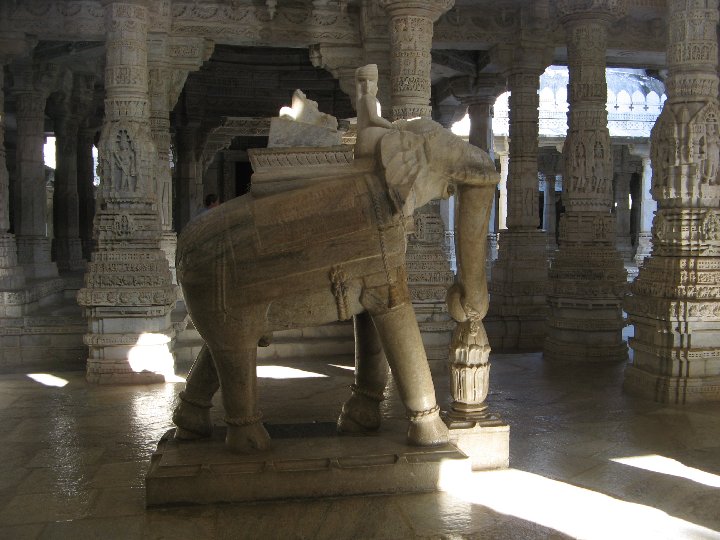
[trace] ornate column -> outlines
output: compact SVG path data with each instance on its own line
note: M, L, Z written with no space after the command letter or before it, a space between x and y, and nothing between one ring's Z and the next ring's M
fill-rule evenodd
M51 261L51 243L47 234L48 224L46 209L46 192L43 149L45 140L44 131L45 103L54 78L53 67L40 67L33 64L29 58L13 65L14 91L16 98L17 139L16 179L14 199L15 217L15 232L18 251L18 261L23 267L26 278L33 279L58 277L57 265Z
M89 348L87 378L91 383L139 383L160 382L173 371L173 358L170 348L174 334L170 318L177 294L173 284L166 257L160 247L162 232L157 193L157 151L151 135L148 95L147 47L148 9L144 3L105 1L106 24L105 117L98 145L100 185L98 190L95 223L96 247L85 278L85 287L78 292L78 303L84 307L89 326L85 341Z
M667 57L669 74L666 84L668 99L652 131L651 150L654 173L651 192L658 205L652 229L653 252L642 267L625 303L625 309L635 329L635 337L629 342L634 352L633 362L625 371L625 390L661 402L682 403L720 399L720 209L720 130L718 98L718 1L669 0Z
M8 63L10 56L0 56L0 290L11 290L21 288L25 283L25 277L22 267L18 264L17 247L14 234L9 233L10 226L9 211L9 177L7 167L4 141L5 121L4 96L4 65ZM1 41L0 46L4 50L7 44ZM0 304L2 304L2 296L0 292Z
M645 258L650 256L652 249L652 226L653 218L657 209L657 203L652 197L651 191L653 170L650 155L650 145L633 145L630 149L631 153L640 157L642 161L641 198L640 223L635 260L636 265L640 267L644 264Z
M430 77L433 24L439 17L453 7L455 0L378 0L381 7L385 9L390 16L391 68L392 120L419 117L431 117L430 99L431 95L431 81Z
M174 283L176 283L175 266L175 256L177 237L173 229L172 173L170 159L170 148L171 142L169 113L171 109L169 90L172 74L167 56L167 35L162 34L151 41L148 60L149 76L150 121L152 137L157 150L157 174L155 191L158 197L158 204L160 212L162 232L161 247L166 256ZM181 91L186 77L182 77ZM172 100L174 105L180 92Z
M175 178L178 199L177 204L178 216L176 216L178 232L182 230L187 223L196 216L203 204L203 191L202 164L197 145L197 130L199 126L193 124L177 129L175 137L175 148L178 154L175 170Z
M87 114L92 98L94 75L75 73L71 91L55 109L55 130L57 137L57 164L55 176L54 207L54 243L57 267L61 270L83 270L87 264L83 257L80 236L78 179L78 139L80 123Z
M389 32L390 36L390 85L392 105L392 120L398 120L431 116L430 98L431 92L430 70L433 22L454 5L454 0L379 0L379 4L390 16ZM411 293L428 357L432 361L446 362L451 330L454 325L447 313L445 298L448 287L454 282L454 276L444 249L445 230L440 210L440 201L434 201L415 211L415 235L409 240L406 258ZM366 58L370 59L370 54L366 52Z
M566 208L559 225L559 247L550 270L548 337L545 342L544 356L548 360L593 361L623 361L627 359L627 347L622 338L623 321L621 304L626 288L626 273L622 259L615 247L615 217L611 211L614 202L612 186L612 152L607 124L605 64L608 26L624 13L625 2L617 0L592 0L580 3L573 0L558 0L556 5L566 32L569 70L569 97L568 130L564 148L563 203Z
M545 336L545 321L547 317L545 290L547 283L547 240L545 231L540 228L538 164L539 85L541 75L549 61L546 47L541 43L499 51L505 65L511 66L507 72L509 99L509 168L507 182L507 229L499 231L498 259L494 262L489 290L490 294L489 315L495 320L488 337L494 350L540 350Z
M555 222L556 218L555 195L555 175L551 174L545 176L543 190L544 188L543 228L546 232L548 251L553 251L557 248L555 237Z
M629 199L630 191L630 179L632 172L627 151L624 145L619 147L614 147L614 158L613 160L615 173L613 177L614 195L614 204L616 220L616 247L625 261L630 262L634 253L631 236L631 220Z
M95 212L95 196L94 177L95 169L92 151L97 130L93 128L84 127L79 129L77 152L77 169L79 208L79 228L82 247L83 260L89 260L94 247L93 234L93 223Z
M498 232L507 229L507 211L508 207L507 200L507 182L509 171L509 144L506 137L504 147L495 149L495 153L499 157L501 178L498 187Z
M153 137L158 153L156 192L158 196L162 227L162 237L161 246L166 255L175 284L175 254L177 239L173 226L172 174L170 159L171 136L170 131L170 112L176 104L185 83L189 71L198 69L203 62L209 58L213 50L212 43L201 38L185 38L181 46L176 46L166 33L152 34L148 56L149 78L150 122ZM165 29L170 28L169 11Z

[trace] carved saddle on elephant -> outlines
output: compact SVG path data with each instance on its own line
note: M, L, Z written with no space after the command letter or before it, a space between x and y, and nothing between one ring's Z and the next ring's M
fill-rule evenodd
M233 199L194 221L184 233L178 247L178 270L184 287L205 286L211 281L215 283L214 311L229 312L243 304L272 303L267 315L272 327L291 327L293 321L283 320L284 305L295 295L301 294L309 309L326 302L308 302L308 292L315 291L322 296L334 294L338 320L348 320L352 314L351 304L373 302L391 302L392 287L386 286L403 279L402 271L408 221L394 211L380 179L374 174L358 174L359 170L349 165L346 172L334 167L335 175L315 177L314 181L259 197ZM373 298L360 298L361 291L371 291ZM327 318L318 312L317 320Z

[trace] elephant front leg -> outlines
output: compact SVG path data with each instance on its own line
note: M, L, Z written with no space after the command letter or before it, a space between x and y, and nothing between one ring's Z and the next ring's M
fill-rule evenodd
M352 395L349 400L344 403L337 424L338 431L342 433L356 433L377 430L380 425L380 404L384 399L384 390L386 385L388 364L377 331L371 318L368 313L362 313L354 316L355 347L355 383L352 387Z
M372 317L376 327L402 400L406 408L410 423L408 434L408 442L413 445L426 446L445 444L448 440L448 429L440 417L432 379L421 335L411 303L408 301L385 312L373 313ZM403 282L402 287L407 288Z
M219 387L217 372L209 348L204 344L195 361L188 375L185 389L179 394L179 401L174 411L172 419L177 428L175 434L175 438L188 440L201 438L210 436L212 432L212 425L210 417L210 409L212 405L212 399Z

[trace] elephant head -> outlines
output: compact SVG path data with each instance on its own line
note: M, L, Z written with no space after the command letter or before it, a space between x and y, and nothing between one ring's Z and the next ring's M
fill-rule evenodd
M379 157L383 167L388 191L397 211L407 216L431 200L456 194L456 229L455 234L458 262L458 279L448 294L448 306L451 316L458 322L481 319L487 313L488 299L485 273L486 239L494 192L500 176L488 154L479 148L465 142L437 123L429 119L394 123L397 128L386 134L379 142Z

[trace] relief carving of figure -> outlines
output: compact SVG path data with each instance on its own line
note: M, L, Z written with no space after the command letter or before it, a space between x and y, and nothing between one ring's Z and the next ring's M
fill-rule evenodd
M379 116L375 95L378 69L371 65L357 71L359 132L355 152L359 158L349 165L328 165L322 177L313 167L313 182L262 196L251 193L235 198L192 221L178 237L176 267L187 307L197 329L206 342L193 365L173 416L177 439L209 437L213 428L209 412L213 395L221 387L227 427L226 446L237 453L264 450L271 444L258 405L256 366L257 346L265 344L275 331L325 324L353 317L357 344L355 384L339 415L337 427L340 432L361 433L379 429L388 363L409 419L408 443L425 446L447 443L448 431L440 416L427 359L407 283L405 256L407 229L415 208L454 192L458 198L455 235L459 277L447 294L449 312L469 337L464 344L467 355L488 345L481 321L488 309L483 240L487 235L490 210L499 175L486 152L461 140L443 127L427 119L405 122L400 130Z
M116 148L113 149L113 188L122 191L135 191L137 186L136 153L129 135L126 130L120 130L117 135Z

